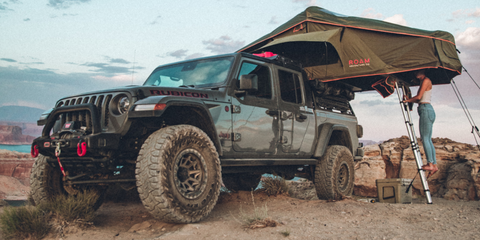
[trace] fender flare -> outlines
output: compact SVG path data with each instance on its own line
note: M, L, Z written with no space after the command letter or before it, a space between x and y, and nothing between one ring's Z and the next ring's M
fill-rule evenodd
M188 107L197 109L199 113L205 117L205 125L207 129L202 129L211 139L217 149L219 156L223 156L223 150L220 143L213 119L210 113L209 108L206 104L197 101L193 101L185 99L169 99L168 101L160 101L157 103L165 103L166 105L163 110L157 110L137 112L133 111L129 111L129 118L133 118L152 117L159 118L163 116L163 114L173 107ZM162 100L165 98L160 98ZM133 105L131 109L133 110Z
M317 142L314 146L314 152L313 157L318 158L322 157L332 137L334 131L339 131L346 135L347 139L347 144L343 146L348 148L351 152L353 154L354 152L351 145L351 138L348 127L344 125L334 124L330 123L327 123L320 125L317 130L318 132Z

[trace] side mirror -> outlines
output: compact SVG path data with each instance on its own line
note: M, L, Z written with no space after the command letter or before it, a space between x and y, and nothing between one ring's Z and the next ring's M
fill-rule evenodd
M248 92L253 91L257 91L258 89L258 76L255 74L249 74L245 75L241 75L240 78L240 85L239 90L243 90Z
M236 90L235 93L237 96L244 95L245 95L246 92L253 92L258 91L258 76L255 74L248 74L244 75L241 75L239 81L239 90Z

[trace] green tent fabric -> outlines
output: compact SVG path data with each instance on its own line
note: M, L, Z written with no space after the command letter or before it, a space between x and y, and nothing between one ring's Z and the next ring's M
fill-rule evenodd
M301 62L310 80L316 79L323 82L340 81L364 90L372 90L372 84L388 75L394 74L401 79L409 80L413 78L413 70L426 69L429 76L434 84L442 84L449 83L454 76L461 74L462 66L458 57L453 36L449 32L439 31L429 31L406 27L378 20L343 16L319 7L310 7L273 31L241 49L237 52L247 52L251 53L272 52L292 59Z

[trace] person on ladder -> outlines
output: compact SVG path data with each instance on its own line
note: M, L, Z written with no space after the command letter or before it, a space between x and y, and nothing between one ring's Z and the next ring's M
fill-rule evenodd
M429 171L427 178L431 176L438 171L436 160L436 155L434 146L432 140L432 128L436 117L435 112L431 104L432 84L431 80L425 75L425 70L420 70L415 73L415 77L420 81L420 86L418 90L417 95L411 98L405 97L404 103L418 103L419 124L420 133L424 148L425 153L427 160L427 164L422 166L422 170Z

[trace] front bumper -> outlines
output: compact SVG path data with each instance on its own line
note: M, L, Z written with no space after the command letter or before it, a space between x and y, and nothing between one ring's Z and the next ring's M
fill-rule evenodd
M60 157L63 159L73 158L96 159L111 157L113 151L118 150L121 135L116 133L108 133L102 132L98 108L92 103L82 104L60 107L53 110L47 118L41 137L35 139L32 144L32 150L35 146L40 154L54 158L56 158L55 150L60 150ZM65 117L62 119L59 115L72 114L84 111L89 113L88 119L85 117L78 121L83 121L77 129L61 129L51 135L51 132L58 120L62 127L65 122ZM84 142L86 154L78 154L79 148Z

